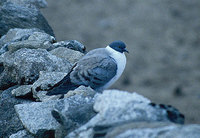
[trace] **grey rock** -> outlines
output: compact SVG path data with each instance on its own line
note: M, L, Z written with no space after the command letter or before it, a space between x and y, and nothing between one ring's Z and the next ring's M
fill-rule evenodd
M139 138L176 138L199 138L200 134L200 125L182 125L168 124L160 122L152 123L147 122L143 123L143 122L141 123L127 123L118 127L114 128L115 129L110 129L109 133L105 134L105 138L111 138L109 137L116 138L126 138L130 137ZM94 136L98 136L100 134L98 134ZM105 132L105 129L102 130Z
M47 2L44 0L27 0L29 1L25 0L7 0L7 2L10 2L16 5L16 4L19 5L27 7L33 5L37 7L38 8L46 8L47 6Z
M52 44L55 40L55 38L54 37L49 35L38 29L22 29L16 28L14 29L10 29L7 34L3 36L0 40L0 45L1 49L0 50L0 54L2 54L8 51L14 52L15 51L21 48L25 48L38 49L36 48L48 49L53 46Z
M16 133L11 135L9 138L34 138L30 133L25 130L21 130Z
M26 103L30 103L31 101L29 100L19 99L12 96L11 91L17 87L15 86L16 87L12 87L2 92L0 92L0 137L5 137L5 138L9 136L14 133L18 132L18 131L23 129L23 126L20 121L14 109L14 105L19 104Z
M51 112L51 110L53 110L55 106L58 101L55 101L51 100L53 101L43 102L35 102L27 104L21 104L15 105L15 109L17 114L23 125L29 132L35 135L38 133L40 133L43 131L55 130L55 129L59 128L59 125L56 120L52 117Z
M78 129L69 134L67 137L92 137L93 135L93 128L96 126L102 125L103 126L107 126L124 122L142 122L140 121L155 122L160 121L167 122L171 122L171 121L168 117L167 111L166 109L158 108L155 107L150 104L150 100L136 93L129 93L124 91L112 90L105 90L102 94L98 94L93 108L98 114L89 121L89 122Z
M170 105L159 104L151 103L150 104L150 105L157 109L162 109L166 111L167 118L172 122L180 124L184 124L185 119L184 115L180 113L178 109L175 108Z
M83 55L84 57L84 54L78 51L72 50L68 48L63 47L59 47L51 51L50 52L50 53L58 57L66 60L73 64L77 62Z
M58 100L52 100L45 102L36 102L28 104L19 104L15 106L15 109L24 127L32 134L36 137L41 136L47 133L53 135L55 135L57 130L58 131L62 129L66 130L68 130L63 132L68 132L73 130L86 122L95 115L95 114L92 107L94 102L94 98L95 92L90 90L91 91L84 91L88 88L79 88L79 94L77 91L75 95L70 96L70 97ZM62 134L58 134L56 135L60 135Z
M67 62L51 54L45 50L43 49L29 49L23 48L13 53L6 52L4 55L4 63L3 61L4 68L3 72L0 75L0 89L4 89L16 84L31 84L37 80L39 76L39 72L42 71L47 71L52 72L50 71L66 72L68 73L71 67L70 63Z
M65 47L73 50L80 51L82 53L86 53L86 47L82 44L76 40L70 40L68 41L61 41L53 44L55 48L58 47Z
M1 47L7 43L14 42L16 42L26 40L30 37L30 35L34 33L35 32L45 32L41 30L36 28L27 29L15 28L14 29L10 29L7 33L0 38L0 45Z
M14 89L11 91L12 95L16 97L27 98L32 98L32 90L31 92L32 85L24 85L20 86L18 88Z
M25 6L9 2L4 2L0 4L0 15L2 15L0 19L0 37L7 33L9 29L16 28L39 28L40 30L44 30L46 33L52 35L50 36L54 36L54 34L52 28L51 28L46 20L37 8L33 6L29 7L30 6Z
M46 91L48 90L57 83L64 78L67 74L68 73L60 72L50 72L40 71L39 78L36 82L33 83L32 87L33 97L36 98L37 101L46 101L52 99L50 100L54 99L58 99L60 96L61 95L55 96L57 95L53 96L47 96L46 93L47 93Z
M80 86L80 87L76 89L73 91L69 91L69 93L65 95L65 96L64 100L69 102L68 106L64 106L63 108L63 104L59 103L56 107L52 112L53 117L62 125L62 134L56 133L62 136L64 136L70 132L81 126L86 123L93 117L97 114L96 113L95 111L94 113L93 106L95 99L94 95L97 93L89 87Z

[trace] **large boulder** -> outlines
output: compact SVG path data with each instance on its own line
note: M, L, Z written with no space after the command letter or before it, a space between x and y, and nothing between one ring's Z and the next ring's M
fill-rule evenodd
M101 134L105 136L110 129L109 128L120 126L125 123L130 122L135 122L133 123L142 122L163 122L168 123L172 122L181 124L184 123L184 119L183 115L178 112L177 109L173 108L170 106L156 106L148 99L136 93L131 93L123 91L113 90L106 90L102 94L98 94L93 107L94 109L97 113L98 114L94 117L84 125L78 129L70 133L67 137L93 137L94 135L98 135L100 132L99 137ZM172 114L174 119L171 119L168 114L169 111Z

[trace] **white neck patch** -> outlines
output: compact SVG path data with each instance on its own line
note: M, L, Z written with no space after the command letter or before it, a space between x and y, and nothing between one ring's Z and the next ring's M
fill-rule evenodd
M115 50L109 46L107 46L106 49L110 54L110 58L111 57L116 61L117 65L117 72L115 76L104 86L102 87L105 89L111 86L114 82L118 80L118 79L121 75L123 72L125 68L126 62L126 57L124 53L121 53Z

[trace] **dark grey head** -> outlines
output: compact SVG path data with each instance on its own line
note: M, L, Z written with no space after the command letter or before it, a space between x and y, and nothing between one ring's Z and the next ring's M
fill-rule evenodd
M122 52L127 52L128 54L128 49L127 51L126 46L124 42L120 41L115 41L110 44L109 45L111 48L119 52L124 53Z

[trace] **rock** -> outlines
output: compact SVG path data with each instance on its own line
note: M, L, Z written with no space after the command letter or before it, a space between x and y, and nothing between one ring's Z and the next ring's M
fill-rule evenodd
M68 48L63 47L59 47L51 51L50 52L50 53L58 57L66 60L73 64L77 62L83 55L84 57L84 54L78 51L72 50Z
M0 92L0 137L7 137L12 134L17 132L18 131L23 129L23 126L20 121L14 109L14 105L19 104L26 103L30 103L31 101L29 100L19 99L12 96L11 91L17 87L15 86L16 87L12 87L2 92Z
M29 6L20 5L15 3L7 2L3 2L0 6L0 15L2 15L0 19L0 37L7 33L10 30L8 29L17 28L37 28L41 30L44 30L46 33L52 35L50 36L54 36L54 34L52 28L51 28L46 20L41 13L36 7L32 6L31 7ZM29 3L34 2L33 0L26 2ZM20 0L19 3L20 3L24 0ZM13 1L17 2L16 0Z
M25 130L21 130L16 133L11 135L9 138L34 138L32 135Z
M93 136L96 137L104 135L105 138L115 137L120 138L132 137L137 138L161 138L172 138L176 137L181 138L190 138L190 137L194 138L198 138L200 135L200 125L179 125L156 122L152 123L146 122L135 123L131 122L133 123L128 122L130 123L126 123L118 127L114 128L110 128L110 130L107 129L109 128L104 127L103 130L101 127L101 132L105 132L108 130L108 132L109 133L97 133L97 134ZM95 129L100 129L98 128L97 128Z
M34 82L32 86L32 90L34 98L36 98L37 101L46 101L52 99L50 100L55 99L61 98L60 97L60 95L50 96L46 95L47 92L46 91L48 90L57 83L64 78L67 74L68 73L60 72L47 72L41 71L39 75L39 79L35 82Z
M93 98L95 93L94 91L89 91L85 92L84 90L84 92L74 95L70 97L59 100L52 100L45 102L36 102L28 104L19 104L15 106L15 109L22 123L27 130L36 137L40 134L41 138L43 134L48 134L52 136L56 135L55 131L57 130L61 130L62 129L61 124L68 131L74 130L76 128L85 123L96 114L93 112L92 106L94 102ZM58 124L60 123L61 125Z
M16 42L26 40L30 37L30 35L34 33L35 32L45 32L41 30L36 28L28 29L14 28L15 29L10 29L7 33L0 38L0 45L1 47L7 43L14 42Z
M31 92L32 85L24 85L20 86L18 88L14 89L11 91L12 95L16 97L29 99L33 98L32 91Z
M184 124L185 117L184 116L184 115L179 112L178 109L175 108L170 105L159 104L151 103L149 104L157 109L164 109L166 112L167 118L172 122L180 124Z
M105 90L102 94L98 94L93 108L98 114L94 117L87 123L78 129L70 133L67 137L92 137L94 134L93 128L96 126L109 126L113 124L119 124L123 122L139 122L143 121L148 122L155 122L160 121L169 123L173 119L169 119L167 111L167 109L163 108L158 108L154 106L152 106L150 100L136 93L129 93L124 91L112 90ZM179 113L180 116L175 116L175 119L179 120L179 118L183 119L182 118L181 114ZM173 111L172 109L171 112Z
M67 107L65 104L64 108L62 103L61 105L61 101L52 112L53 117L62 125L62 129L64 130L60 131L64 134L60 134L58 135L63 137L63 136L79 127L88 122L91 118L95 116L96 114L93 109L93 106L95 98L94 96L96 93L95 91L88 87L80 86L80 87L76 89L73 91L69 91L69 93L65 94L65 98L64 99L66 102L67 100L69 104Z
M47 131L57 129L55 128L59 128L59 124L56 121L51 115L51 110L53 110L54 109L56 104L59 101L50 101L46 102L35 102L27 104L21 104L15 105L15 109L19 118L21 121L24 127L31 133L35 135L40 131L41 132L45 130Z
M47 2L44 0L28 0L30 1L24 0L7 0L7 2L10 2L16 5L18 5L25 6L25 7L33 5L37 7L38 8L46 8L47 6Z
M16 84L21 84L19 85L26 84L31 84L37 80L39 76L39 72L42 71L47 71L51 72L53 71L64 72L68 73L71 67L70 63L67 62L51 54L45 50L43 49L28 49L24 48L10 54L9 52L5 53L3 59L4 57L4 61L3 63L4 67L4 71L0 74L0 89L4 89Z
M61 41L53 44L55 48L60 47L65 47L73 50L78 51L82 53L86 53L86 47L82 44L76 40L71 40L69 41Z
M21 48L25 48L38 49L38 48L47 49L51 48L54 45L50 44L52 43L56 40L55 39L54 37L49 35L38 29L20 29L16 28L14 29L10 29L6 35L2 36L2 37L0 40L0 45L1 49L0 50L0 54L2 54L8 51L14 52Z

